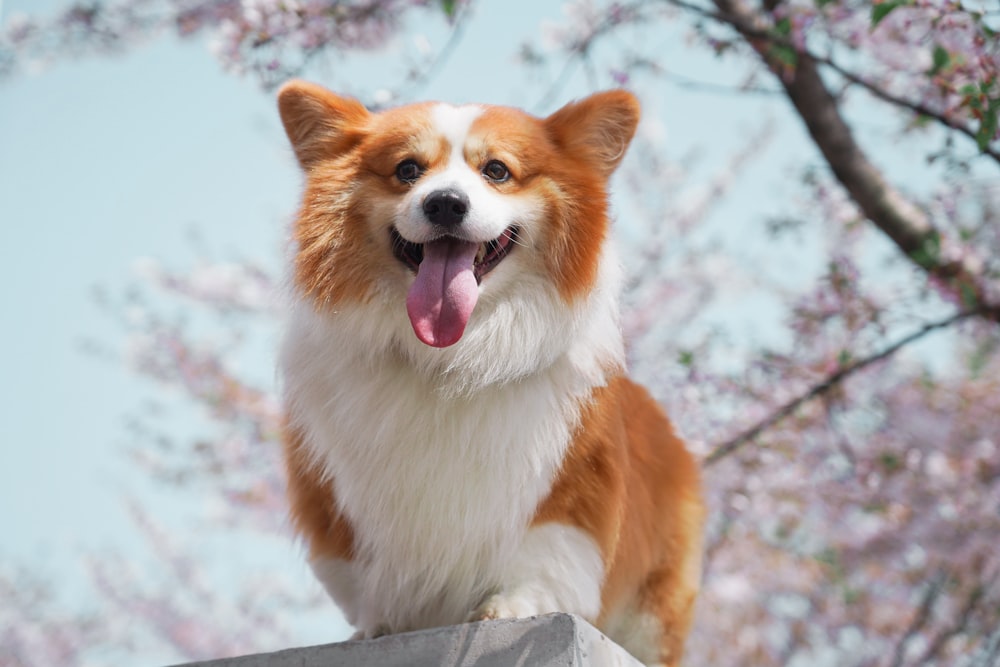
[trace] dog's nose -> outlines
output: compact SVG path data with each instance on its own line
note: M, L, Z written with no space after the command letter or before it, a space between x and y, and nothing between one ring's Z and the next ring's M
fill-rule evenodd
M425 216L432 224L444 227L455 227L462 222L469 208L469 199L463 192L451 189L433 191L425 199L422 206Z

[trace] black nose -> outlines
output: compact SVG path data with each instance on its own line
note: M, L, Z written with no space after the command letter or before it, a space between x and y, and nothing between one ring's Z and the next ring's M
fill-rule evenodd
M438 190L431 193L425 198L422 208L426 217L432 224L444 227L453 227L459 225L463 220L469 208L469 198L462 192L457 190L449 189L447 190Z

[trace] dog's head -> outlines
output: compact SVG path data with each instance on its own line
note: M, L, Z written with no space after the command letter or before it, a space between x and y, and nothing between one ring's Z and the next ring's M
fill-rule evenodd
M316 85L293 80L278 93L281 118L306 177L306 190L296 226L295 284L321 310L335 310L355 304L393 308L406 313L413 334L425 345L441 348L454 345L478 327L517 326L517 305L530 292L546 292L547 309L571 308L595 288L607 226L607 180L620 161L634 133L639 115L638 101L624 90L598 93L541 119L508 107L422 103L372 113L355 100L336 95ZM513 309L503 323L490 320L502 303ZM527 319L545 318L541 313L520 312Z

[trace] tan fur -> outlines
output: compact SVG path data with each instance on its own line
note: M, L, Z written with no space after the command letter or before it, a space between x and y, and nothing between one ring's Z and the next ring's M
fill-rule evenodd
M310 559L319 556L351 560L353 556L353 529L336 507L336 496L332 486L332 480L324 479L320 467L310 460L303 446L302 433L295 429L286 426L283 433L284 456L288 481L288 496L291 523L296 533L302 536L310 550Z
M540 506L535 523L554 521L581 527L594 537L601 549L608 569L602 593L602 613L597 625L603 626L611 616L621 613L646 613L659 617L663 630L660 655L655 657L664 664L677 664L690 626L700 578L701 534L704 513L697 465L679 440L661 409L643 388L622 376L595 391L584 413L574 441L549 497Z

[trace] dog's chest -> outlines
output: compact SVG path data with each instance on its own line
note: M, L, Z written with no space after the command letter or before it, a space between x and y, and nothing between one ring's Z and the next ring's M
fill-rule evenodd
M361 377L330 380L350 386L350 399L328 401L309 426L310 444L333 476L340 503L367 546L376 551L405 547L410 558L414 547L460 541L472 544L513 538L526 525L539 501L546 495L568 445L577 410L576 399L559 395L551 380L538 378L484 391L471 398L441 398L422 380L398 368L374 372L366 367Z
M467 611L505 575L504 569L521 542L539 503L547 496L577 423L582 386L570 379L573 374L559 364L540 375L480 391L470 397L443 397L422 376L406 367L388 362L380 367L339 356L321 364L317 358L286 377L288 393L295 407L293 417L306 432L309 447L333 480L339 505L354 529L356 573L370 605L377 607L362 613L391 618L394 608L453 615ZM398 618L399 627L423 624L432 619Z

